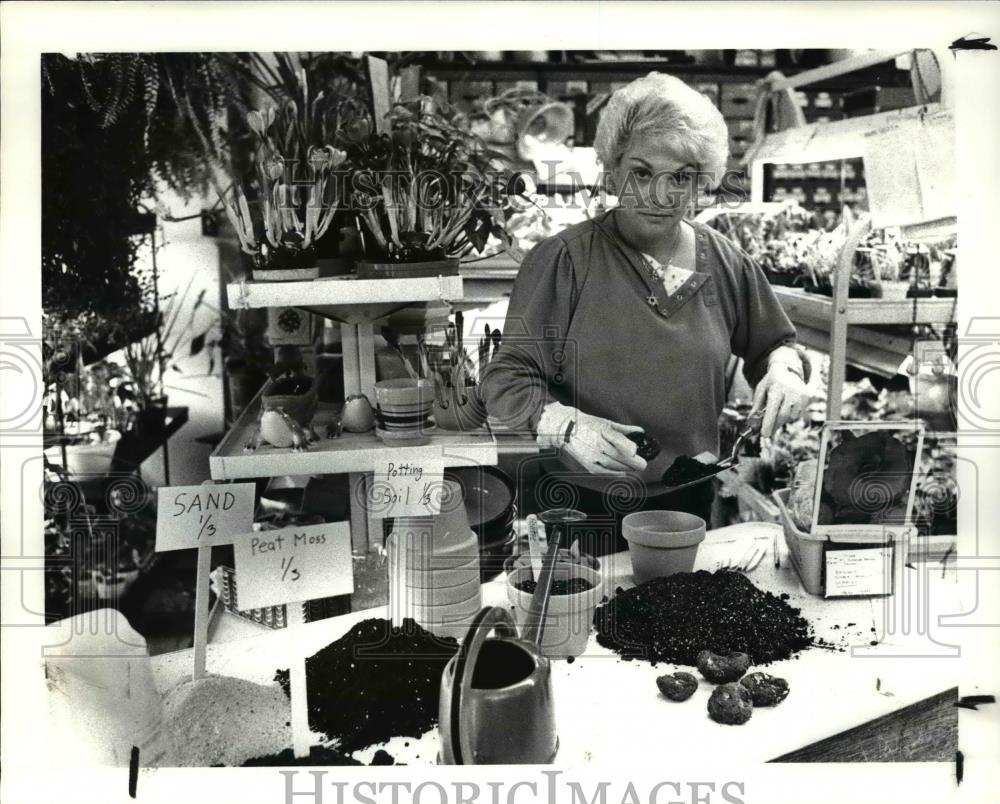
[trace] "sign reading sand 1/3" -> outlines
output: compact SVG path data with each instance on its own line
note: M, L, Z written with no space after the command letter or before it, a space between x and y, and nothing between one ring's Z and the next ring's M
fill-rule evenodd
M253 483L160 487L158 491L156 546L158 552L231 543L234 535L247 532L252 528L255 498L255 487Z
M353 593L353 573L349 524L345 522L330 523L262 531L240 535L232 539L238 584L238 604L241 609L250 609Z
M368 501L372 512L382 518L405 516L434 516L440 513L444 482L444 457L424 458L417 460L395 457L391 454L376 457Z

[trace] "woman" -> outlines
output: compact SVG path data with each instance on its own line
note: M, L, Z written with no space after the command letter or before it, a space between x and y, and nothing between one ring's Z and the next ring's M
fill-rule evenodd
M708 520L714 491L710 482L664 496L661 475L677 456L719 451L718 419L725 401L725 369L731 353L743 358L745 376L755 388L753 412L763 412L761 434L768 437L784 422L801 414L806 398L802 364L793 346L796 333L758 266L736 246L710 228L684 219L701 181L718 187L728 160L728 130L721 115L708 99L673 77L653 73L614 93L601 117L594 145L619 206L542 241L524 258L510 299L501 348L484 375L483 390L490 417L505 427L533 433L543 450L543 476L535 488L538 505L578 507L589 515L590 523L606 525L584 546L598 555L625 548L619 536L621 516L633 510L656 508L687 511ZM644 431L662 446L661 454L647 464L627 434Z

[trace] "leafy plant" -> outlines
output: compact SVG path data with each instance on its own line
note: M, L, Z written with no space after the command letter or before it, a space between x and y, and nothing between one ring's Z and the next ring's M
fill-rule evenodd
M491 233L509 245L502 205L506 197L508 179L498 168L497 156L481 139L456 123L433 99L425 96L394 105L387 116L387 132L373 133L347 146L348 159L354 171L353 196L370 241L366 249L368 256L393 262L430 260L463 256L482 251Z
M281 110L250 111L247 121L259 141L255 156L258 199L255 217L239 183L221 196L227 213L240 241L242 250L266 264L285 255L294 260L299 253L308 252L330 227L339 204L334 173L347 156L331 145L309 146L306 155L309 182L294 181L295 160L287 161L280 148L281 143L296 154L296 141L304 121L298 119L296 102L289 100ZM276 124L278 116L285 116L283 125Z
M167 387L165 382L168 368L182 373L177 361L186 356L191 357L201 354L207 343L208 331L194 336L190 335L197 312L204 303L205 288L199 292L189 312L185 325L178 330L177 323L181 316L185 300L193 282L193 277L183 292L171 294L165 298L166 305L158 314L156 332L128 344L123 351L126 378L132 387L120 386L119 393L123 399L134 399L141 408L149 408L156 399L162 397ZM184 389L191 394L191 389Z

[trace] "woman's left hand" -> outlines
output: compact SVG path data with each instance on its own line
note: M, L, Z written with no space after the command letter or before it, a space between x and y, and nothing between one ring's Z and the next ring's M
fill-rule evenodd
M805 382L785 363L775 363L770 366L763 379L759 382L755 391L753 404L750 415L763 411L764 416L760 433L764 437L770 437L784 424L801 416L809 398L809 393Z

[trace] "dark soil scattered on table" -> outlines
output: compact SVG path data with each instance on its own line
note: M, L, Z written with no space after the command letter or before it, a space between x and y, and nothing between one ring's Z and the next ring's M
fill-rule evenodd
M718 653L738 651L748 654L753 664L764 664L783 659L814 644L815 639L810 625L800 614L800 609L791 606L777 596L759 589L743 574L729 571L709 572L703 570L654 579L629 590L619 588L611 601L597 609L595 616L599 644L620 653L624 659L644 659L654 664L664 662L695 666L698 653L706 649Z
M676 486L691 482L715 474L719 471L716 463L706 464L691 457L682 455L677 457L662 475L662 482L668 486Z
M589 590L593 588L593 584L589 581L583 578L574 578L566 580L553 580L551 587L551 596L560 596L564 595L575 594ZM515 588L527 594L534 594L537 585L536 581L528 579L514 584Z
M436 637L408 618L401 628L393 628L388 620L372 618L361 622L345 635L306 660L306 671L310 727L336 741L337 750L347 753L397 737L419 737L437 724L441 677L445 666L458 649L456 640ZM288 670L279 670L275 677L288 693Z
M335 750L318 746L312 746L308 757L295 758L293 750L289 748L277 754L254 758L243 763L243 767L315 766L359 766L365 764L342 754Z

